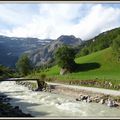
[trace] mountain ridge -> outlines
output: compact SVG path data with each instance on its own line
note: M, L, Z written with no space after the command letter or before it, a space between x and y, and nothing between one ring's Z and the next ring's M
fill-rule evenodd
M42 63L40 60L41 64L44 64L49 61L52 60L51 57L53 54L54 48L55 48L60 45L64 44L68 44L71 43L70 45L78 44L78 42L81 42L81 39L77 39L76 37L72 35L70 36L64 35L60 36L57 40L49 39L42 39L34 38L26 37L28 38L20 37L9 37L1 35L0 36L0 64L11 67L15 67L15 63L16 63L18 59L21 54L25 53L29 54L29 55L31 59L33 63L38 63L39 61L36 61L36 56L39 57L37 58L41 57L41 61L43 58L44 60ZM38 54L39 50L40 52L42 49L42 54L41 52L40 56ZM50 45L50 49L48 51L48 49ZM76 44L74 40L77 40L76 42ZM33 56L31 56L35 54L35 57ZM68 41L70 40L71 42ZM50 57L49 59L47 58ZM75 39L73 40L71 39ZM35 60L36 62L34 62ZM64 39L66 40L63 40ZM49 53L51 54L48 54Z
M0 39L0 59L1 57L0 62L0 64L11 67L15 67L15 64L19 56L25 52L26 51L33 50L37 48L41 47L49 43L49 42L51 41L47 39L45 40L50 41L48 42L46 42L37 38L24 38L16 37L12 37L2 36L1 34Z
M58 48L63 45L68 45L74 47L79 45L82 44L83 41L79 38L74 37L76 36L70 35L62 35L55 40L48 44L42 48L41 48L38 50L32 53L32 55L30 52L29 56L31 60L35 66L39 66L42 65L47 64L53 61L55 52L57 48Z

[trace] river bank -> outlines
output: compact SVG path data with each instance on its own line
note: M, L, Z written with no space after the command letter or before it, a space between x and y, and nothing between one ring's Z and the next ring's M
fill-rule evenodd
M0 93L0 117L33 117L29 114L26 114L22 112L22 110L18 107L20 106L16 106L14 107L9 103L11 99L12 98L6 97L8 96L2 93Z
M83 101L76 101L76 97L74 97L66 95L61 94L53 93L52 88L49 92L42 90L44 91L37 91L28 89L28 87L26 87L23 85L19 85L17 84L13 81L9 81L7 82L1 82L0 85L0 91L6 95L10 98L13 98L10 100L10 104L15 107L15 106L19 106L19 107L23 112L27 114L29 113L33 116L38 117L56 117L54 118L59 117L81 117L86 116L97 117L119 117L120 115L120 109L115 108L117 107L112 107L110 108L105 105L100 104L98 103L90 102L90 103Z
M89 90L85 89L78 89L81 87L76 86L72 86L52 83L51 83L49 84L51 88L51 92L54 93L58 94L62 94L73 97L77 100L75 101L81 101L89 103L91 102L96 103L107 105L109 107L116 107L120 109L120 96L118 95L112 95L108 93L104 93L92 91L92 87L91 90L87 89Z
M77 101L81 101L90 103L90 102L102 104L107 105L109 107L115 107L120 108L120 92L118 91L103 89L97 88L76 86L68 85L57 83L49 83L49 82L47 83L48 85L47 89L42 90L46 92L51 92L51 93L64 95L72 97ZM36 90L35 83L27 82L17 82L17 84L23 85L27 87L32 90Z

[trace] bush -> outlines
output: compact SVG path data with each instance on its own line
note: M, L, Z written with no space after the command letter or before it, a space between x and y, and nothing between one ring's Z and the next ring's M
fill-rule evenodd
M45 80L46 76L46 74L41 74L40 76L42 80Z

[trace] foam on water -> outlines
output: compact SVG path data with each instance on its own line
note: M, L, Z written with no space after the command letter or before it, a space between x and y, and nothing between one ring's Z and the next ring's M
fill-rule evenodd
M80 111L81 108L80 107L78 103L67 102L65 103L58 103L57 102L56 107L63 110L66 110L74 112Z
M75 101L75 98L67 97L67 96L50 93L44 92L37 92L29 90L28 88L20 85L16 85L15 82L11 81L13 82L1 82L0 85L0 90L3 94L4 93L13 99L9 102L14 106L18 105L25 113L30 113L34 116L38 117L55 116L76 116L120 116L120 110L116 108L108 108L107 106L99 104L92 103L88 103Z

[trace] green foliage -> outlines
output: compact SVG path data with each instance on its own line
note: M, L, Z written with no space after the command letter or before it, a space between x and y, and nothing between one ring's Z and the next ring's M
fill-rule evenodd
M101 65L100 67L96 69L92 69L84 71L79 71L67 74L63 76L59 75L60 66L59 68L57 65L50 68L46 71L42 72L47 75L48 78L52 78L50 80L55 82L70 83L80 85L99 87L107 88L112 89L120 89L120 64L115 60L113 55L112 54L112 48L107 48L107 49L99 51L99 52L92 53L92 54L77 58L75 61L77 64L81 64L83 65L87 63L95 63L95 62L100 64ZM40 75L40 73L36 73L35 77L37 74ZM101 84L98 84L96 83L100 83ZM112 86L109 85L112 84ZM91 84L94 83L95 83L95 84Z
M114 54L118 59L119 61L120 59L120 35L115 39L114 38L113 42L112 46Z
M65 46L63 46L59 48L58 49L55 54L55 57L59 67L64 68L66 68L70 71L72 71L75 65L74 58L75 60L75 52L73 48L69 47L64 45Z
M81 51L81 56L84 56L89 54L89 49L86 47L84 47Z
M105 32L104 32L93 38L87 41L85 41L84 45L80 46L79 53L78 51L77 57L83 56L87 54L84 53L89 53L88 54L101 50L102 50L111 46L112 43L117 36L120 35L120 28L115 28L115 29ZM86 51L87 49L87 52Z
M12 77L12 70L8 67L6 67L2 65L0 65L0 79L11 77Z
M9 71L9 68L2 65L0 65L0 75L1 75Z
M75 62L78 64L93 63L98 63L102 66L98 67L100 68L94 69L83 71L74 72L70 74L62 76L59 75L59 70L61 69L57 66L54 66L49 69L45 73L48 77L50 76L54 77L52 76L56 77L61 80L76 80L74 79L83 80L96 79L96 78L108 80L106 79L112 79L113 81L118 80L119 82L120 78L120 65L114 58L112 54L112 50L111 48L107 48L107 49L97 52L91 54L86 56L80 57L76 59L75 58Z
M16 67L19 73L23 76L27 75L29 72L30 74L30 72L32 69L32 65L29 59L26 54L23 54L18 60L16 64Z
M41 74L40 78L43 80L45 80L46 76L46 74Z

